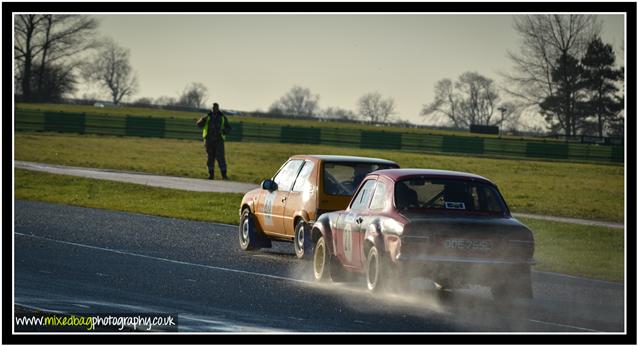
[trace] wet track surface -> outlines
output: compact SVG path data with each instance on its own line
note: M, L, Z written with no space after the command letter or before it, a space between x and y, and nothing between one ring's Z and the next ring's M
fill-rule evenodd
M367 292L362 283L318 284L311 279L311 263L295 259L291 243L273 243L273 248L254 252L239 251L236 228L232 226L54 204L16 200L15 208L15 303L31 308L72 313L123 312L163 312L179 314L179 331L282 332L503 332L511 331L536 332L550 331L567 332L624 331L624 285L544 273L533 273L535 299L506 302L494 301L486 288L476 287L448 292L437 291L429 281L415 279L400 293L376 296Z

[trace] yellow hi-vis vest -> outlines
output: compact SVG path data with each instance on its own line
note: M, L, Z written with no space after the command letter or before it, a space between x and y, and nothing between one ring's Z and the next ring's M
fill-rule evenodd
M207 117L203 130L202 139L206 139L208 132L209 126L212 116L207 116ZM223 131L223 130L225 126L225 118L222 114L221 116L220 133L222 140L226 141L226 137Z

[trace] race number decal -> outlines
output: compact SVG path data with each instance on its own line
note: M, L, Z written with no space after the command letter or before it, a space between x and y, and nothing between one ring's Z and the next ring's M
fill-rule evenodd
M276 196L276 192L272 192L268 194L267 194L265 198L262 212L264 217L264 221L266 225L272 225L272 207L274 200Z
M344 247L344 254L349 263L350 262L352 261L352 235L351 224L347 223L344 229L343 237Z

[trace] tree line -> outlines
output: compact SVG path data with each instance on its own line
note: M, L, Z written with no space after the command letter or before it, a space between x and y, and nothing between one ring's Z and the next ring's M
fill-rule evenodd
M473 125L493 125L514 129L520 126L521 116L524 112L542 114L550 132L569 136L583 134L624 135L624 69L616 67L614 48L600 39L601 26L594 15L537 15L515 16L514 29L522 39L518 52L508 52L508 56L515 66L510 73L502 73L505 85L498 87L493 79L474 71L462 72L456 80L445 78L435 83L433 100L423 105L420 114L426 118L446 122L458 128L467 128ZM64 96L76 92L80 80L96 86L117 104L139 92L137 76L130 63L130 51L109 38L97 38L98 21L90 16L76 15L24 14L15 16L15 76L16 93L24 102L60 102ZM396 103L392 97L384 97L377 91L364 94L356 102L356 111L335 107L319 108L319 95L301 86L296 85L269 106L268 112L274 115L332 117L364 120L376 123L388 122L396 112ZM196 108L205 108L209 90L200 82L189 83L177 97L163 96L154 99L145 97L135 100L132 104L150 104Z
M81 77L86 82L94 84L109 93L114 104L119 103L124 97L132 95L137 91L138 82L129 61L130 55L129 50L119 46L111 38L97 38L97 31L99 22L91 16L77 15L25 14L15 16L14 36L15 76L16 93L23 102L61 102L64 96L76 92Z
M302 87L298 85L294 85L290 90L270 106L268 112L273 115L297 116L310 117L328 117L348 119L363 119L375 123L384 123L388 121L392 115L396 113L394 100L390 97L385 98L377 91L367 93L361 96L357 101L357 112L337 107L328 107L323 109L319 107L319 95L311 93L310 89Z
M208 88L202 82L191 82L185 86L180 94L175 97L173 96L161 96L154 99L149 97L143 97L137 99L130 104L134 105L149 105L172 106L196 109L201 109L206 107L209 96Z
M63 95L74 92L77 82L76 72L83 64L81 57L82 53L97 47L97 43L94 39L98 23L95 19L87 16L69 15L35 14L15 15L14 37L15 79L17 92L24 101L59 101Z
M595 16L587 15L528 15L514 18L514 28L522 39L518 53L507 53L514 66L512 73L503 74L505 81L502 91L508 97L508 101L502 101L500 93L493 80L474 72L466 72L460 75L458 80L442 79L435 84L434 101L423 106L421 114L430 117L444 117L456 127L466 128L473 124L504 126L507 121L511 127L519 126L518 121L522 112L529 111L541 113L551 133L569 136L580 135L593 135L602 137L606 134L616 136L624 136L624 118L622 113L624 106L623 68L615 68L615 53L612 46L603 42L600 37L601 28Z

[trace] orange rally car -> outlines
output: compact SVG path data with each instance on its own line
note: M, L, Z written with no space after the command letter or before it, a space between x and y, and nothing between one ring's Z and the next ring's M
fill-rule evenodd
M243 197L240 208L239 242L242 250L252 250L271 247L271 240L294 242L295 254L300 258L306 258L313 247L308 236L312 225L320 214L346 208L354 192L367 174L380 169L399 168L398 163L388 160L363 157L327 155L296 155L289 158L271 179L264 180L259 188L248 192Z

